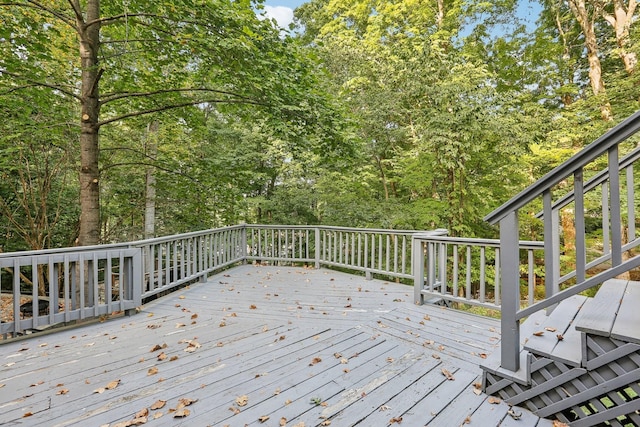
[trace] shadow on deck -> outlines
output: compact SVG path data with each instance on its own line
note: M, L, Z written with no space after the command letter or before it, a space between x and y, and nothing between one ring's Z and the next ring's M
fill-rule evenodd
M395 424L406 426L516 425L521 427L551 425L548 421L480 393L481 361L499 348L499 321L434 306L414 306L412 287L332 271L284 267L244 266L235 268L145 305L139 314L0 345L0 425L111 425L147 425L232 426L256 425L275 426L385 426Z

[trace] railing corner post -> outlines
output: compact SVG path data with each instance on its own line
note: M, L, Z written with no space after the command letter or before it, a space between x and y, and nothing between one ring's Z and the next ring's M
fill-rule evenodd
M520 340L519 321L516 316L519 309L519 231L517 211L512 211L500 220L500 249L501 257L500 262L501 276L503 281L502 292L501 331L502 336L501 345L501 367L513 372L519 371L520 365Z
M314 255L315 263L315 268L318 269L320 268L321 238L320 228L318 227L314 227L315 235Z
M247 241L248 243L247 234L247 225L243 223L241 230L242 260L242 264L247 264L248 250Z
M125 315L130 316L134 314L142 304L142 295L144 283L142 248L137 248L135 249L129 249L134 251L130 260L125 267L126 275L129 276L126 282L131 289L127 293L132 296L134 308L125 311Z
M411 264L413 272L414 282L414 303L421 306L424 302L424 297L422 293L424 285L424 279L423 244L418 235L414 234L412 237L412 262Z

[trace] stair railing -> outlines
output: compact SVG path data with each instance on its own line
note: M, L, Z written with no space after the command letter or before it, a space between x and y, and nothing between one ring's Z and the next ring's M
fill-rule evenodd
M640 156L638 145L624 157L620 159L621 144L640 130L640 111L635 113L484 218L490 223L500 225L501 274L503 283L502 292L502 316L501 367L514 372L519 370L520 335L519 331L520 321L535 312L553 306L563 300L640 266L640 256L624 259L623 255L640 244L635 228L635 216L634 163ZM541 213L544 223L545 298L521 310L520 289L519 216L525 207L541 199L543 208ZM592 219L594 214L585 215L585 200L591 201L597 190L601 191L599 205L602 235L602 249L594 256L592 247L587 247L586 219ZM575 267L562 276L561 259L565 258L572 252L576 253L570 261ZM606 158L607 168L594 175L585 182L584 175ZM575 229L575 237L561 233L561 228L568 226ZM553 192L566 191L566 195L553 201ZM572 181L572 189L565 191ZM623 214L623 206L628 207Z

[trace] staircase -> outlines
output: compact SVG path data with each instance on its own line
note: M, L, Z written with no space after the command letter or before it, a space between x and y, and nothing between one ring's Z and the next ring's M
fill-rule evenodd
M500 226L501 321L502 331L501 350L483 363L483 390L488 394L499 396L509 404L526 407L537 415L574 426L640 426L640 282L620 279L640 267L640 235L637 231L636 207L640 205L640 197L636 196L637 179L633 164L640 159L640 141L636 135L640 130L640 111L631 116L490 214L484 219ZM523 254L519 248L520 219L540 206L544 207L537 217L544 220L544 296L529 306L520 296L520 267ZM605 162L607 167L594 175L591 170ZM585 296L586 291L600 287L594 297ZM600 230L593 230L594 221L600 221ZM568 223L576 233L565 232ZM572 265L574 271L561 271Z
M499 358L488 360L483 367L483 385L486 393L499 396L508 404L526 407L540 417L556 419L572 426L591 426L606 423L612 426L640 426L640 283L614 279L604 283L594 298L574 296L564 300L548 315L531 316L523 323L522 330L527 332L520 355L523 365L517 375L499 368Z

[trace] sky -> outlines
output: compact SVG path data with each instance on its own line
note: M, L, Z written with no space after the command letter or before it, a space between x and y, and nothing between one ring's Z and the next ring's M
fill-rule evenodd
M293 19L293 10L300 5L304 3L307 0L265 0L265 10L268 16L275 18L281 28L287 28L289 24ZM521 18L526 18L530 25L533 25L540 11L540 5L535 1L529 1L525 0L519 2L518 13Z
M293 19L293 9L306 2L303 0L269 0L265 2L265 10L268 16L275 18L281 28L287 28L289 24Z

